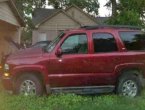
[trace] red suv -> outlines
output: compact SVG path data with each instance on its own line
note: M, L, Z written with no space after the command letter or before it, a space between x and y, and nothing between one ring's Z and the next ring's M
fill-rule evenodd
M14 54L9 56L6 61L3 68L3 84L6 90L14 91L12 93L27 95L41 95L45 92L49 93L47 94L61 92L66 93L89 94L100 93L115 92L121 95L125 96L134 97L140 94L142 89L144 85L145 69L145 35L140 28L136 27L126 26L85 26L79 29L67 31L63 33L52 42L48 46L44 48L38 48L22 50Z

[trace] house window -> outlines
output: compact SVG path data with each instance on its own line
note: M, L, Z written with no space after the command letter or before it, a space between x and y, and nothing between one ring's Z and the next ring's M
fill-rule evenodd
M39 36L39 41L46 41L47 39L47 34L45 33L40 33Z

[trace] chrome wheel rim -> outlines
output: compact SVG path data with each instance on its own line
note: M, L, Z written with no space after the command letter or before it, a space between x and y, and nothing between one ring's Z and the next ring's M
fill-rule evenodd
M22 83L20 87L20 94L25 96L32 95L36 95L36 86L34 82L30 80L26 80L23 82Z
M122 90L122 95L124 96L135 97L137 94L137 90L138 92L137 86L135 82L131 80L127 80L127 81L123 83Z

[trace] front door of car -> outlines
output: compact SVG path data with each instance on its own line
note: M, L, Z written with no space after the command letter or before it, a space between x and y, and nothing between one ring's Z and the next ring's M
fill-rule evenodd
M87 78L89 74L87 73L89 73L88 69L90 65L89 62L89 52L88 39L87 35L83 33L80 34L72 34L67 36L56 51L56 56L55 54L53 58L50 58L48 69L49 73L49 83L51 86L52 87L71 87L84 86L88 85L89 82L88 82ZM58 51L60 52L57 52Z

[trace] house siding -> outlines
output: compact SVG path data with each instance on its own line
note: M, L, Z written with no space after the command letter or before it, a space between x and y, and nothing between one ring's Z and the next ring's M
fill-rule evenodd
M75 28L79 27L80 25L74 21L66 15L64 13L60 13L58 14L47 21L39 26L39 29L44 30L63 30Z
M66 13L67 13L71 16L73 17L83 25L96 25L97 23L93 20L89 18L91 17L89 17L85 14L80 11L80 10L75 7L73 7L71 8L67 10L66 9Z
M73 29L79 28L80 26L89 25L97 25L96 21L88 15L88 16L83 12L79 9L74 6L72 6L72 7L65 10L64 9L65 13L61 12L61 11L54 16L51 16L51 19L47 19L46 17L47 20L42 23L41 23L37 25L36 24L36 28L33 32L33 38L32 42L33 44L40 41L40 40L44 40L39 37L41 37L43 38L44 37L43 34L42 35L42 37L41 35L42 32L43 33L45 33L47 37L47 40L52 40L57 36L58 36L59 33L64 30Z
M2 30L4 31L0 30L0 36L1 34L0 39L0 62L1 60L2 54L6 55L12 53L16 52L18 49L11 43L7 41L6 41L5 37L8 37L14 41L18 43L19 43L20 39L20 38L21 37L16 34L21 34L17 31L10 31L4 30L6 31Z
M0 38L0 52L5 54L6 55L14 52L18 50L13 44L11 44L4 39L5 38Z
M20 22L17 17L19 16L18 13L15 12L15 14L12 10L14 9L12 9L12 5L9 3L13 1L1 1L0 4L0 62L1 64L1 59L2 55L5 55L16 52L18 49L15 45L5 39L7 38L14 41L14 42L19 43L20 43L20 40L21 32L23 28L21 27L22 23L21 25Z
M41 37L41 33L45 33L46 35L46 40L52 41L53 40L58 36L59 32L56 32L56 30L44 30L46 31L38 30L34 30L33 33L33 37L32 42L33 40L32 44L35 44L36 42L43 41L43 39L41 39L42 35Z
M15 16L8 4L8 2L1 2L0 5L0 19L7 22L17 26L21 26L20 25Z
M50 40L51 41L58 36L60 32L65 30L70 29L78 28L81 26L76 22L74 21L69 17L62 12L58 14L50 19L44 23L40 25L38 29L33 31L33 37L32 42L33 44L40 41L40 40L43 41L39 38L41 37L41 33L45 33L47 37L46 40Z

